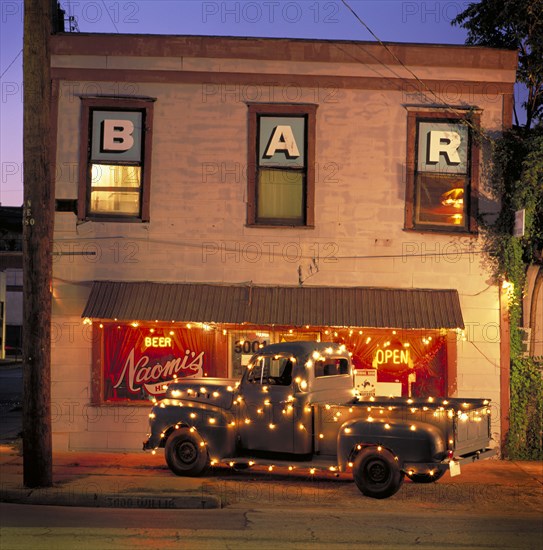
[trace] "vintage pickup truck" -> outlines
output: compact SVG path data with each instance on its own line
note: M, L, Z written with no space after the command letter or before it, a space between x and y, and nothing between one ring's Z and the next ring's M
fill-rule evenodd
M309 342L270 344L252 357L240 381L211 378L193 379L171 383L167 389L166 398L156 402L149 416L151 430L143 449L164 448L167 465L176 475L193 476L202 474L210 464L223 463L244 467L256 464L283 465L312 473L323 468L339 473L351 469L356 485L365 496L384 499L398 492L405 475L415 483L436 482L449 468L456 476L461 461L482 458L494 453L490 448L490 416L489 401L484 399L424 398L360 396L354 386L353 364L345 347L331 343Z

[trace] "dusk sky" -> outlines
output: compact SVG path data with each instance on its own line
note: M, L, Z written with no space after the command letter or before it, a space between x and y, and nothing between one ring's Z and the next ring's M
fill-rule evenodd
M122 33L310 38L370 41L376 40L340 0L246 0L228 1L181 0L62 0L61 4L68 14L74 17L80 32L101 33ZM0 34L0 73L1 77L0 134L1 171L0 204L18 206L22 204L22 78L23 0L0 0L1 11ZM394 42L463 44L466 36L465 30L450 26L450 21L469 5L466 1L345 0L380 40Z

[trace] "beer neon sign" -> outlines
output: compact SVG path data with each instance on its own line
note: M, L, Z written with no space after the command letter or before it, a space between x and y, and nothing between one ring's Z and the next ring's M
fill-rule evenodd
M145 346L148 347L157 348L172 347L172 339L169 337L145 337Z

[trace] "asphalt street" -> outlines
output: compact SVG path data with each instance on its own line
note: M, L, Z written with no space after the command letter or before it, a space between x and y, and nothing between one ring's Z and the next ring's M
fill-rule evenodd
M187 510L117 510L74 508L63 509L61 514L56 507L1 504L0 508L2 519L2 548L32 550L75 548L79 550L136 548L222 549L245 548L265 550L270 549L369 548L373 550L398 548L511 549L534 550L540 548L543 535L542 516L520 511L516 515L452 512L440 507L434 511L412 511L407 505L402 513L371 510L344 509L340 505L270 508L260 506L201 511Z

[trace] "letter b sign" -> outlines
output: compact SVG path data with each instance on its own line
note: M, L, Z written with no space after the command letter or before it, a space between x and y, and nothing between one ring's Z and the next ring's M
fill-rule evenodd
M126 151L132 148L134 144L133 134L134 132L134 125L132 121L128 120L109 120L107 119L102 122L102 151Z
M142 111L111 111L93 110L92 115L92 136L91 161L99 162L116 161L140 162L142 149L143 115Z

